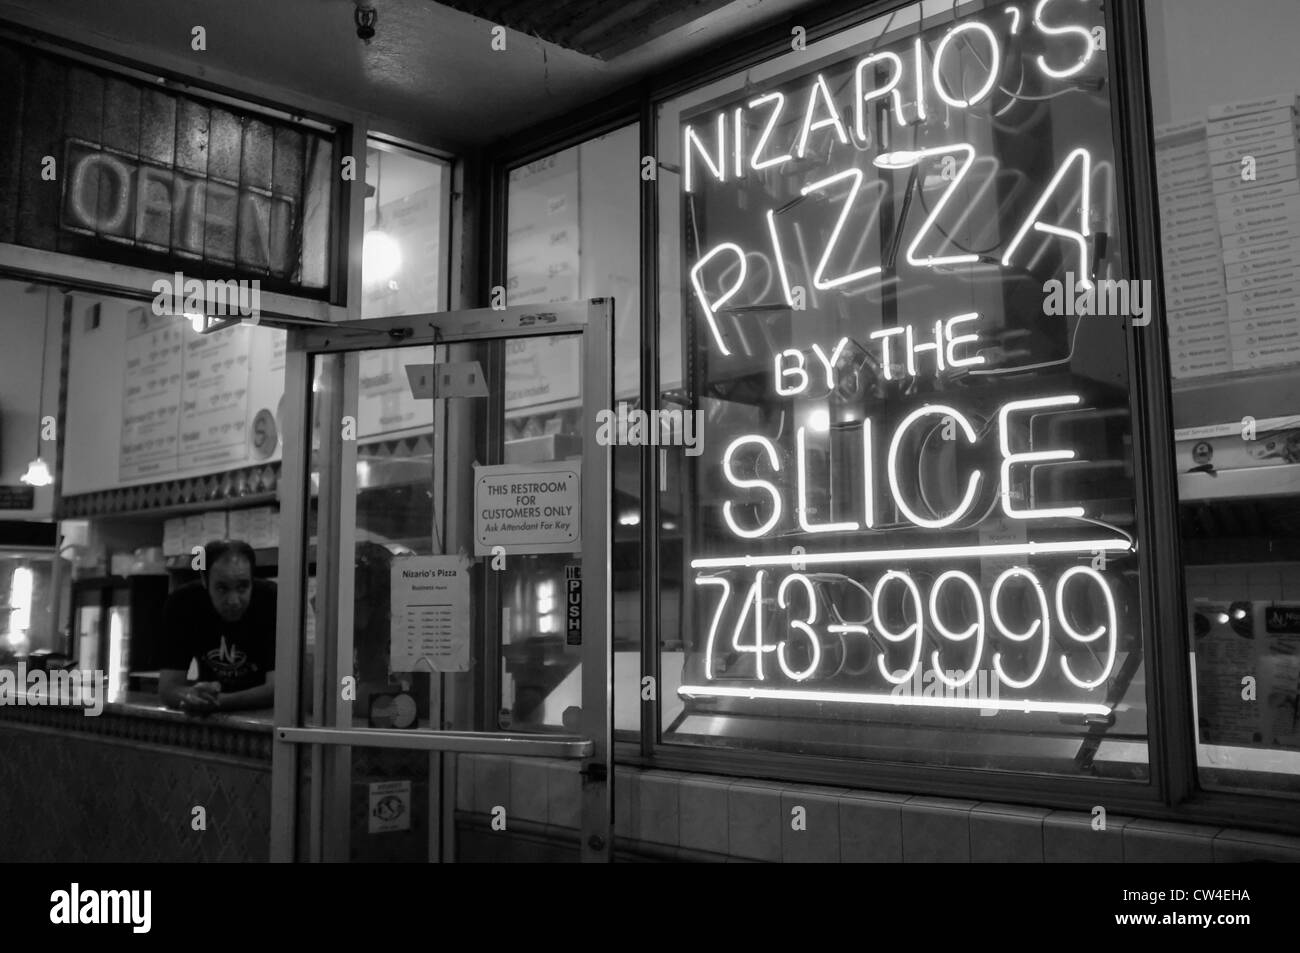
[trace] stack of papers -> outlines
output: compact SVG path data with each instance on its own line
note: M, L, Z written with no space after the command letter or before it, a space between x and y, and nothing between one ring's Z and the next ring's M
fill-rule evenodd
M1300 360L1300 181L1297 174L1296 95L1288 94L1210 108L1207 137L1226 283L1228 320L1231 342L1231 370L1252 370Z
M1230 372L1232 368L1222 244L1215 206L1211 201L1212 170L1204 122L1194 121L1163 126L1156 130L1156 160L1168 327L1172 377L1187 378Z

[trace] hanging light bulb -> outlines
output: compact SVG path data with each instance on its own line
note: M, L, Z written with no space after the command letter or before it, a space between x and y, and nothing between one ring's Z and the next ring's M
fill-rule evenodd
M46 316L43 332L40 383L37 412L38 423L37 434L37 455L28 465L26 472L20 478L21 483L35 487L43 487L51 485L54 481L50 468L41 455L40 437L43 421L42 417L45 375L46 351L48 336L49 320Z
M39 456L33 460L29 462L27 470L20 478L21 483L39 488L53 484L53 477L48 464Z
M375 224L365 235L363 243L363 281L368 284L386 284L402 266L402 254L400 244L384 228L382 216L382 162L383 150L377 150L377 170L375 199L376 207Z
M392 236L378 226L365 234L363 249L363 273L366 283L385 283L401 268L402 256L400 246Z

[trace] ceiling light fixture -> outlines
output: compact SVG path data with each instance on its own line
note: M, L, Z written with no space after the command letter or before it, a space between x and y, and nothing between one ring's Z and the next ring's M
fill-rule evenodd
M42 416L45 376L46 354L48 336L49 318L46 314L43 330L40 383L37 405L37 455L28 465L26 472L20 478L20 482L35 487L50 486L55 481L48 465L41 456L41 432L43 428L43 420Z
M375 26L377 22L377 10L373 7L358 2L354 11L354 21L358 38L369 44L375 33Z

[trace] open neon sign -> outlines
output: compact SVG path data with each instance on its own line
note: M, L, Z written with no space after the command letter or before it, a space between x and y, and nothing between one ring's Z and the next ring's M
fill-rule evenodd
M1033 474L1085 462L1069 442L1032 440L1034 418L1076 416L1090 407L1088 397L1058 380L1050 389L991 396L985 386L978 413L955 393L912 400L904 413L867 405L834 427L837 446L851 457L851 483L814 472L810 423L730 436L718 464L725 493L719 512L727 537L748 549L734 555L702 555L690 561L702 624L682 697L986 709L1105 716L1112 710L1105 693L1122 656L1123 585L1106 560L1133 552L1132 536L1092 517L1078 501L1036 499ZM916 278L998 268L1021 277L1041 260L1048 242L1087 287L1100 257L1094 227L1110 210L1093 206L1098 172L1108 184L1111 166L1085 142L1065 143L1035 192L1013 208L997 248L970 251L952 237L992 186L974 171L999 166L968 133L972 116L986 122L1008 112L1031 71L1045 99L1081 88L1084 75L1102 70L1095 28L1070 20L1084 6L1076 0L1039 0L966 20L892 50L871 50L855 60L838 86L825 68L792 87L748 93L744 101L691 120L682 130L682 183L688 210L716 191L779 181L791 202L754 207L751 197L738 203L755 225L737 228L734 208L719 216L723 241L708 242L695 219L698 252L685 270L691 298L706 329L701 346L725 359L754 353L753 310L770 310L772 297L798 322L802 296L852 296ZM767 359L772 393L782 401L815 401L836 391L846 354L867 359L881 381L906 389L964 373L989 374L980 312L907 315L900 321L800 347L775 347ZM955 472L955 497L939 507L918 499L912 486L931 430L942 425L967 455ZM902 176L938 194L911 222L914 232L904 248L903 221L883 230L878 258L864 254L868 235L901 198L894 185ZM920 699L896 691L923 672L949 688L962 689L985 671L1012 697ZM991 512L1024 532L1015 542L974 542L972 533ZM817 200L830 210L823 229L804 229L781 214L801 201Z

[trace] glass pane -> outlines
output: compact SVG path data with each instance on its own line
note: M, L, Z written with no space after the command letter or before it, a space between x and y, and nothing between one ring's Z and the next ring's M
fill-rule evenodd
M1140 316L1141 288L1130 282L1117 216L1108 55L1090 39L1103 23L1100 2L1057 4L1045 22L1016 7L945 3L911 7L667 103L659 113L663 405L690 410L703 437L703 454L669 453L663 552L662 627L662 732L668 743L1146 780L1148 767L1125 318Z
M391 576L395 559L443 551L434 511L434 400L415 396L407 373L435 363L435 347L373 349L357 353L350 365L356 378L357 410L351 444L354 449L355 497L349 503L356 517L350 546L340 557L354 566L350 606L339 618L351 617L351 631L339 637L351 650L351 661L340 667L354 679L349 697L353 727L439 727L430 713L431 685L430 672L391 664ZM319 488L323 429L331 425L329 412L344 364L338 356L317 358L313 394L313 485ZM303 695L305 717L324 704L317 696L311 673L322 661L315 656L324 648L317 635L319 586L314 558L309 581Z
M316 759L319 749L314 752L312 746L303 745L292 748L292 755L296 777L296 795L294 807L294 848L293 863L307 863L311 861L311 844L313 819L312 802L312 786L313 763Z
M322 610L318 605L317 531L319 508L321 453L323 430L326 425L330 389L338 386L336 373L319 358L312 366L312 391L308 414L311 430L311 445L309 453L306 539L282 542L286 545L303 545L306 568L305 590L303 594L303 625L302 664L300 673L299 708L301 723L305 726L319 726L324 702L316 685L318 667L324 672L319 615Z
M339 667L355 679L346 694L351 727L578 730L581 695L581 628L571 609L581 609L580 519L577 504L582 468L581 406L557 414L554 432L534 440L528 453L511 452L523 441L506 441L503 467L489 474L476 461L492 459L491 441L504 430L502 420L492 421L490 400L468 397L434 401L422 382L434 366L472 366L474 374L505 360L517 341L507 340L489 345L389 348L316 358L318 387L313 396L318 458L323 451L340 373L356 374L358 397L354 439L344 439L346 455L355 454L355 496L344 504L355 514L351 542L344 542L343 563L353 565L352 592L336 616L345 663ZM420 582L401 584L404 571L457 571L462 558L467 586L463 610L438 613L458 597ZM325 682L319 688L303 683L306 710L323 710ZM507 539L502 564L485 571L492 548L483 542ZM446 628L448 657L441 662L426 640ZM499 480L500 496L474 488L479 478ZM557 336L557 354L572 353L577 336ZM581 378L579 363L562 370L567 377ZM468 445L448 448L443 441L468 440ZM312 655L326 648L318 636ZM449 536L454 521L462 536ZM409 591L399 599L398 584Z
M321 848L327 858L359 863L372 862L424 863L434 859L430 855L430 831L431 825L430 780L435 762L428 751L365 747L341 747L326 749L332 757L347 760L347 785L339 785L340 803L322 805L327 812L331 806L337 808L338 826L328 825L321 838ZM295 862L309 862L312 839L311 814L312 751L307 745L295 748L295 768L299 778L294 817L296 829ZM323 772L317 783L330 784ZM337 858L330 856L334 848L341 852Z
M615 324L614 390L616 403L639 407L640 357L639 206L639 125L633 124L512 170L508 178L507 303L539 304L607 296L614 298ZM576 337L511 341L506 356L506 462L563 459L577 452L580 436L579 349ZM636 446L613 447L615 506L612 583L615 650L615 729L634 733L639 727L640 619L640 453ZM552 700L540 702L538 685L517 683L505 659L505 678L519 693L516 701L502 704L502 716L519 723L559 724L577 689L572 674L563 679ZM537 605L563 605L564 560L539 559L525 584L511 598L530 602L529 618L511 618L511 626L545 626L557 623L531 618ZM518 645L511 654L537 651Z
M430 861L430 826L437 820L430 815L430 768L437 756L418 750L353 747L342 753L351 759L351 781L348 794L349 824L349 861L354 863L375 862L397 862L418 863Z
M343 688L335 699L332 681L321 676L325 652L334 652L321 614L313 652L320 686L308 685L307 723L357 728L356 745L328 756L349 759L350 785L347 805L325 806L325 850L340 849L345 835L351 860L422 860L429 850L431 785L437 763L428 752L364 748L370 730L581 730L581 628L570 623L571 608L581 606L580 513L577 508L582 467L581 406L571 409L569 427L555 432L563 457L516 459L500 468L479 466L502 453L501 379L483 370L504 367L513 340L484 343L373 349L316 358L313 396L314 462L322 490L329 490L328 452L342 397L355 384L355 414L344 416L340 451L355 480L340 506L345 591L333 619ZM546 766L538 763L539 785L509 782L498 796L487 775L476 788L496 804L509 805L511 835L528 837L531 822L539 832L547 821ZM503 564L489 567L491 539L514 536ZM433 399L431 394L464 385L478 395ZM439 581L446 574L465 583L459 591ZM525 778L532 766L502 763ZM298 806L300 826L310 806L303 798ZM558 506L556 497L567 497L574 506Z
M1156 161L1182 538L1200 778L1205 787L1300 795L1300 549L1295 544L1300 517L1300 185L1297 181L1296 103L1300 72L1291 48L1300 27L1300 8L1284 0L1256 0L1248 17L1227 18L1207 0L1147 3Z
M359 404L356 470L356 528L352 559L354 567L353 668L358 693L353 708L353 725L375 727L438 727L436 716L430 717L431 688L429 671L394 663L390 650L391 575L395 561L407 556L441 553L441 535L434 512L433 401L413 398L406 368L434 364L434 347L365 351L359 354Z
M504 570L493 573L500 595L501 614L499 727L512 730L561 729L573 733L580 731L582 648L568 624L568 581L581 578L581 558L578 552L512 554L508 550ZM534 499L536 485L554 482L544 468L573 460L573 472L581 474L582 444L581 341L578 335L559 335L535 341L509 340L504 344L507 386L504 461L520 468L520 478L510 494L497 499L476 502L476 522L490 525L543 526L552 522L552 514L543 511ZM520 425L523 417L510 417L511 360L524 345L534 350L538 378L573 395L571 405L543 415L530 414L528 424Z
M447 293L449 168L446 162L373 140L367 150L362 313L363 319L440 311L446 309Z

